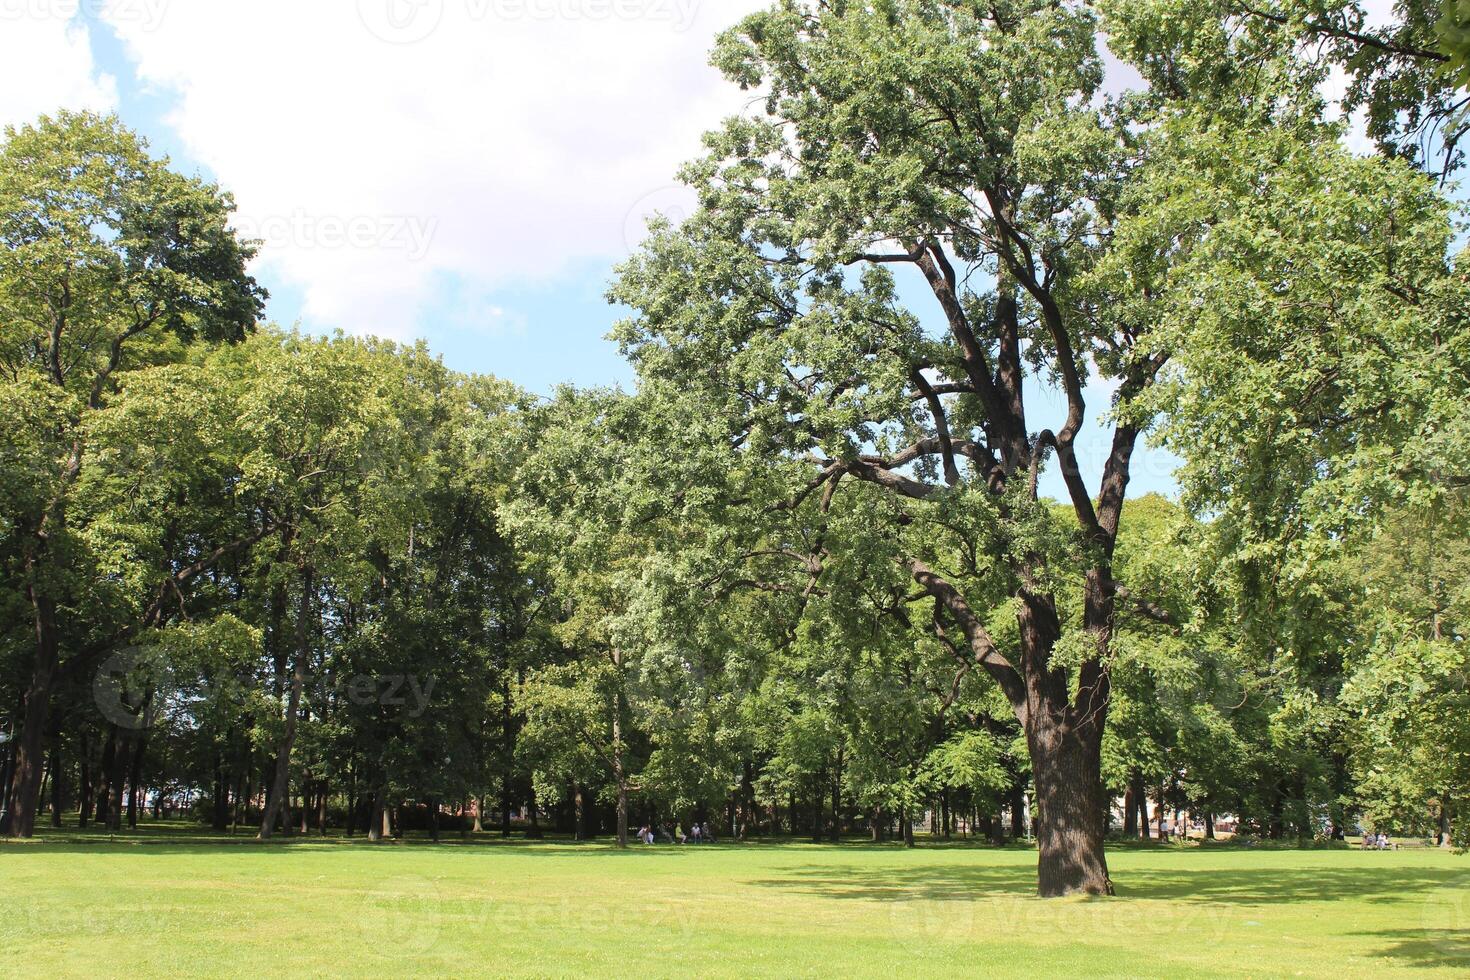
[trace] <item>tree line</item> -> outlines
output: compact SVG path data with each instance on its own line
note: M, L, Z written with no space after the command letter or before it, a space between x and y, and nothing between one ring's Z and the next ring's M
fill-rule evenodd
M876 0L870 3L779 3L720 37L713 64L759 100L705 136L705 154L682 170L700 205L684 223L658 222L609 290L632 313L612 334L639 374L636 391L561 388L548 397L449 369L424 347L269 326L227 191L174 171L115 118L66 111L8 131L0 151L0 446L0 715L4 832L28 838L41 817L120 830L151 806L258 833L456 831L608 833L625 846L630 822L699 821L728 834L1036 836L1041 894L1111 893L1104 838L1151 832L1148 804L1273 838L1341 837L1357 823L1463 841L1470 825L1454 815L1470 788L1466 631L1470 503L1470 271L1451 191L1465 125L1463 4L1404 3L1394 24L1369 27L1357 6L1142 0L1085 3ZM1128 494L1146 440L1179 456L1179 500ZM1379 152L1352 153L1321 85L1339 70ZM1110 92L1102 38L1143 83ZM1103 465L1087 467L1078 441L1101 420ZM1055 471L1064 500L1041 492Z

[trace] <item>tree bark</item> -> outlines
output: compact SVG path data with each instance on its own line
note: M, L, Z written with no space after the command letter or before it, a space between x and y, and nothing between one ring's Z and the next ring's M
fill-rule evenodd
M387 812L385 804L385 791L380 788L373 791L370 817L368 822L367 835L368 840L375 842L381 840L385 833L385 824L387 817Z
M310 635L309 620L314 579L313 570L308 564L301 569L301 595L299 601L296 628L297 649L286 713L284 732L279 743L273 782L258 834L259 840L268 840L272 835L278 814L283 815L283 825L289 828L289 822L283 811L289 786L290 759L295 737L310 648Z
M1036 777L1037 809L1034 826L1039 848L1038 891L1042 897L1057 897L1074 894L1111 895L1113 891L1104 851L1106 801L1101 775L1101 723L1064 716L1060 724L1048 711L1039 711L1028 717L1027 737Z
M80 737L80 747L78 763L79 792L78 821L79 829L88 827L91 814L93 788L90 761L90 747L86 727L83 725Z
M65 807L66 783L64 776L61 741L60 736L54 742L51 757L51 812L50 823L53 828L59 828L63 826L62 813Z
M30 680L24 696L24 709L20 735L16 743L10 790L9 834L23 839L33 836L42 775L45 731L49 717L50 698L59 658L59 643L55 600L33 581L26 587L32 606L36 644L36 650ZM27 562L27 571L33 577L41 573L39 558Z

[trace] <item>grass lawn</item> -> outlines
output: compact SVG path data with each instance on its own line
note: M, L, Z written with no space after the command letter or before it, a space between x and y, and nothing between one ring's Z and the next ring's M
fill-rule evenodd
M55 831L33 842L0 844L0 976L111 975L513 975L890 976L894 975L1352 977L1465 975L1470 972L1470 859L1430 849L1383 852L1160 847L1116 850L1108 858L1121 897L1103 901L1033 899L1034 851L935 845L909 850L894 846L782 844L640 847L622 854L604 843L424 842L301 841L266 845L156 825L115 841Z

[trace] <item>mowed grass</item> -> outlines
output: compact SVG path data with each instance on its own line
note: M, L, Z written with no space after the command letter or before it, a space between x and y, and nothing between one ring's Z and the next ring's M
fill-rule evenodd
M606 844L446 839L445 843L306 840L265 845L175 827L150 827L116 841L52 831L35 842L0 844L0 976L116 975L755 976L1209 976L1432 977L1470 974L1470 859L1431 849L1382 852L1161 847L1114 850L1109 859L1121 896L1110 900L1043 901L1032 897L1035 851L934 844L909 851L897 846L782 844L638 847L623 853Z

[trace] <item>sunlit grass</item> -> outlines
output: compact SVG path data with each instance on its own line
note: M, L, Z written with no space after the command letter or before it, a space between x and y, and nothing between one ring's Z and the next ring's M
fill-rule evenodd
M155 827L115 839L66 831L0 847L0 976L153 974L556 975L867 975L1308 976L1463 975L1470 970L1470 859L1430 849L1385 852L1164 848L1119 850L1109 856L1121 897L1104 901L1042 901L1032 897L1035 852L1020 849L787 844L640 847L621 854L608 845L446 838L445 843L317 840L261 845L248 840Z

